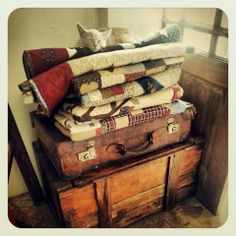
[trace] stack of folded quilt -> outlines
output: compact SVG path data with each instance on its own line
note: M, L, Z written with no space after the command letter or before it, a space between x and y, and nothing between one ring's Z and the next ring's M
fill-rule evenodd
M28 80L18 86L25 95L32 95L35 102L39 104L38 112L47 115L53 115L56 127L64 134L75 141L79 141L100 136L109 132L155 119L172 114L176 114L184 112L188 103L179 100L183 94L183 90L178 84L181 72L180 66L184 61L184 56L186 49L180 42L180 31L177 25L169 25L160 31L142 41L140 44L122 44L107 47L95 53L86 48L43 49L31 50L25 51L23 55L24 66Z

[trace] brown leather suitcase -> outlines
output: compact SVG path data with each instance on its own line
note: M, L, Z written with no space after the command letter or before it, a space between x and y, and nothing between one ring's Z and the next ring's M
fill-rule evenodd
M47 198L60 227L124 227L148 215L173 208L179 202L188 197L194 195L197 185L198 168L201 158L202 144L200 139L192 139L181 144L176 144L160 150L134 158L85 174L84 176L71 181L63 181L57 176L56 172L42 148L39 142L35 142L33 146L40 169Z
M190 132L191 120L193 117L193 108L189 107L184 113L164 117L151 121L114 131L96 138L83 141L72 141L67 137L60 133L54 125L53 120L33 114L32 116L34 125L39 139L45 151L61 177L63 180L73 179L77 176L94 169L102 167L115 161L122 161L128 158L133 158L142 154L150 153L155 150L160 149L171 144L182 142L187 138Z

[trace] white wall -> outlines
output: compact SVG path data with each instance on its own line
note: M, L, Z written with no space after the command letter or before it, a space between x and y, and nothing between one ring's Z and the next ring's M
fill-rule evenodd
M129 29L138 35L142 37L155 32L162 27L162 12L163 10L159 8L146 8L142 9L136 8L127 9L119 8L112 8L108 9L108 26L111 27L125 27Z
M221 226L225 223L226 223L228 216L228 177L227 177L222 193L219 204L217 211L218 221L219 219L219 225Z
M87 27L97 28L98 16L96 9L17 9L9 16L9 31L8 35L9 39L9 59L8 63L9 67L8 88L8 99L14 116L34 168L38 176L38 169L37 169L31 143L36 140L36 136L31 124L29 117L29 112L35 109L35 105L24 105L22 97L17 85L26 79L23 69L22 60L22 56L23 50L44 47L66 47L75 45L79 37L76 27L77 20ZM14 161L9 184L9 196L14 196L27 191L27 190L17 166Z

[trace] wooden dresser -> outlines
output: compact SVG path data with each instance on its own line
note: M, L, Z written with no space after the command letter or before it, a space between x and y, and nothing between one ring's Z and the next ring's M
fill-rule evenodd
M222 62L218 62L203 56L195 55L187 58L185 63L182 67L182 72L180 84L184 90L184 100L191 102L196 106L197 110L196 118L192 123L192 129L197 135L201 135L205 138L206 142L203 154L200 170L197 197L206 207L214 213L216 213L224 185L227 177L228 169L228 64Z

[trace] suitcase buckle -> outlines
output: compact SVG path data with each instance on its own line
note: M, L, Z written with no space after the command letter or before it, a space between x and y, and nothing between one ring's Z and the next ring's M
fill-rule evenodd
M174 123L174 118L172 117L173 118L169 118L167 121L168 125L167 128L168 134L172 134L178 132L180 128L180 123L178 123L174 124L173 121Z
M78 159L83 162L86 161L94 159L96 159L96 151L95 146L94 148L95 142L93 141L89 141L87 147L87 151L83 152L77 154Z

